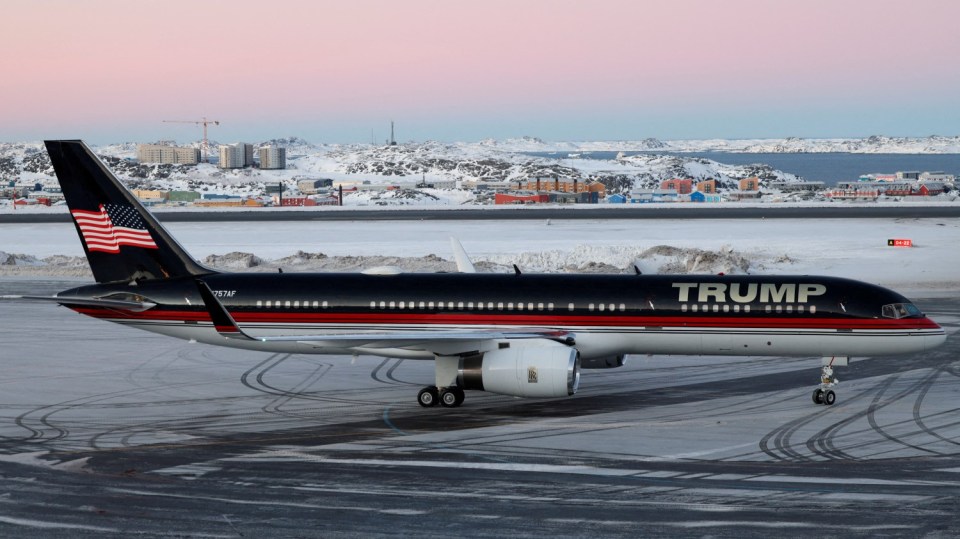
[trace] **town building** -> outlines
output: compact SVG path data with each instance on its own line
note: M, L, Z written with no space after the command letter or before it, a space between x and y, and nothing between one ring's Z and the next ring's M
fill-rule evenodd
M333 179L297 179L297 187L300 192L304 194L317 194L322 189L328 189L333 187Z
M516 192L512 193L495 193L495 204L499 205L510 204L532 204L549 202L549 195L541 193L533 193Z
M132 192L140 201L149 204L151 203L155 204L165 202L168 196L168 191L152 190L134 189Z
M673 190L682 195L685 194L690 194L693 190L693 180L689 179L679 179L675 178L673 179L664 180L661 184L660 188L664 190Z
M201 154L199 149L188 147L179 147L170 145L158 144L137 144L137 159L141 163L178 164L195 165L199 163L201 159Z
M637 189L630 192L630 202L635 203L677 202L681 200L678 192L674 190L656 189Z
M710 179L701 181L697 185L697 191L706 194L717 194L717 185L716 180Z
M760 187L760 182L759 178L755 177L750 177L739 180L739 187L740 191L759 191Z
M561 178L557 177L549 178L530 178L525 181L521 180L516 181L517 190L565 192L571 193L590 192L598 192L601 199L605 196L605 185L595 180L584 180L577 178Z
M286 169L286 155L285 148L279 147L266 146L259 148L258 155L259 153L260 169Z
M244 168L253 164L253 145L240 142L235 144L225 145L219 145L219 158L218 167L224 169Z
M690 194L689 197L690 202L697 203L717 203L721 202L721 195L717 193L709 193L701 191L697 191Z
M772 189L776 189L785 192L813 192L823 190L826 186L824 182L820 181L807 181L785 182L781 181L779 182L771 182L768 186Z
M920 174L919 179L920 182L937 181L935 182L951 183L955 183L955 176L952 174L948 174L942 171L928 171Z

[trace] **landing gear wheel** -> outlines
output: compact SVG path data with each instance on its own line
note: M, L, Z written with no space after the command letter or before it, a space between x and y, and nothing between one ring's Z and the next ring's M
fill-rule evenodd
M464 394L462 390L456 387L452 387L443 390L440 394L440 402L442 406L450 408L458 407L463 402Z
M824 404L824 391L818 388L813 392L812 399L814 404Z
M823 404L830 406L834 404L836 400L836 395L834 391L828 390L823 393Z
M424 407L429 407L436 406L439 402L439 393L437 388L432 386L428 386L419 391L417 398L419 404Z

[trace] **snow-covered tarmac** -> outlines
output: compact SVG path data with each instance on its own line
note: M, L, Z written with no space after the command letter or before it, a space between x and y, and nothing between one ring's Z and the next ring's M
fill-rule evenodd
M902 535L944 537L960 535L960 424L955 396L960 392L958 275L960 223L952 219L864 220L676 220L654 221L535 221L171 223L168 228L197 258L239 250L278 260L302 250L340 257L323 269L353 269L388 255L420 269L430 253L451 259L448 236L457 236L475 259L494 263L493 269L515 262L529 271L626 270L636 263L646 271L687 264L692 271L718 271L732 262L746 261L750 272L842 275L880 283L906 293L948 330L948 344L924 356L861 359L840 370L840 397L835 407L814 406L809 397L818 375L819 359L633 356L622 369L586 372L576 397L556 400L517 399L471 392L462 409L422 409L413 402L417 389L432 379L431 363L388 359L263 354L191 344L81 317L63 308L22 302L0 302L0 339L4 368L0 376L0 461L0 535L99 537L194 535L213 536L337 535L413 534L442 529L452 535L536 537L669 535L768 536L773 531L834 536ZM16 225L0 225L0 251L39 257L82 254L71 225ZM0 294L53 293L70 284L36 279L60 271L49 267L31 275L7 266L0 279ZM913 248L887 247L890 238L912 239Z
M960 392L960 302L954 298L920 299L917 304L948 329L948 344L924 356L865 359L842 369L838 404L816 407L809 398L818 376L819 359L632 356L625 368L584 372L580 393L568 399L521 399L471 392L462 409L420 408L414 399L417 389L432 380L432 363L391 359L264 354L192 344L82 317L62 308L26 302L0 302L4 368L0 374L0 536L99 537L242 536L409 535L440 527L455 536L574 537L593 535L628 537L680 534L765 537L774 531L835 536L899 535L948 537L960 534L960 424L955 396ZM55 292L67 283L0 279L0 294Z

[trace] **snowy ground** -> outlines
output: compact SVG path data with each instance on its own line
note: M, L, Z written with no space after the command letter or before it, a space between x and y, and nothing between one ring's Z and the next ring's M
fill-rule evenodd
M530 272L632 272L634 263L645 273L693 273L818 274L849 277L881 284L905 293L925 293L960 289L960 249L960 221L948 219L919 219L903 220L857 219L690 220L651 220L436 221L278 222L169 223L169 229L191 254L201 260L216 254L209 264L236 270L276 271L278 265L289 271L358 271L372 266L397 265L409 271L453 271L450 237L456 236L483 271L510 271L513 263ZM4 224L0 226L0 276L89 276L74 227L66 224ZM888 238L912 239L913 248L887 247ZM221 256L237 252L257 257L237 255Z

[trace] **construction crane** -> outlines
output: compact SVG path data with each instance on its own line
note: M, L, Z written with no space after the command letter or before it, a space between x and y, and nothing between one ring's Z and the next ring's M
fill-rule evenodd
M207 133L207 129L209 124L217 125L218 126L220 122L216 120L208 120L205 116L200 120L191 121L173 120L164 120L163 123L188 123L196 125L203 125L203 139L202 144L203 162L208 162L208 153L209 147Z

